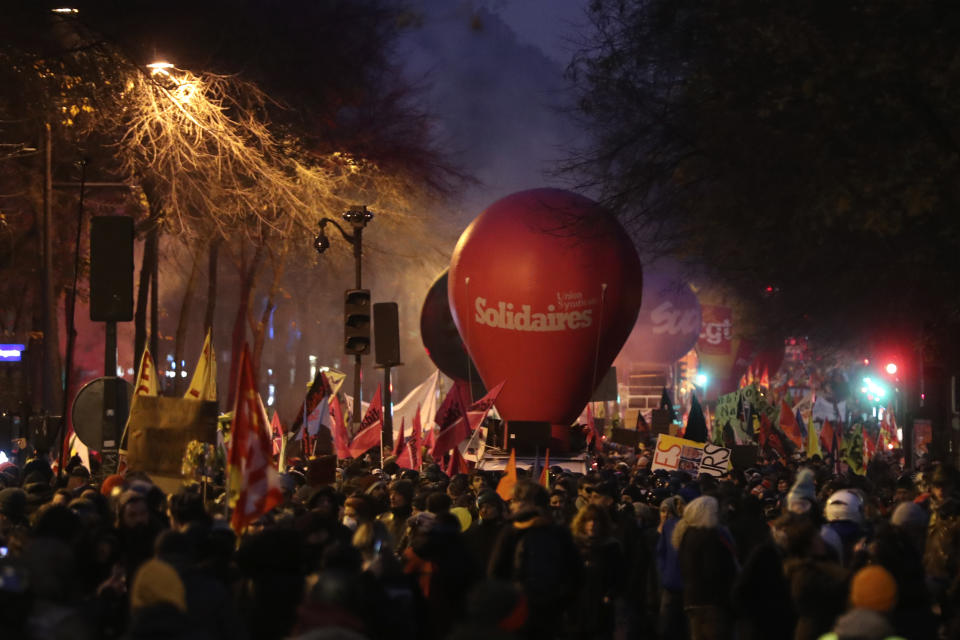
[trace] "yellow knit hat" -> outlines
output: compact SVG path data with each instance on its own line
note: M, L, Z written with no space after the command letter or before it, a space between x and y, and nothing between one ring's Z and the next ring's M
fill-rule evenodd
M858 571L852 579L850 591L850 601L854 608L867 609L883 613L891 611L897 603L897 584L890 572L878 565L869 565Z
M177 572L171 565L156 559L152 559L147 561L140 567L135 576L130 594L131 609L137 609L163 603L172 605L181 611L186 612L185 588Z

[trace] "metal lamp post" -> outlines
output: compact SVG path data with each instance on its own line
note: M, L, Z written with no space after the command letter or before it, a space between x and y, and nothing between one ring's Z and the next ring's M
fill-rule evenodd
M326 226L331 223L347 242L352 245L355 264L355 289L362 289L362 234L365 227L374 217L373 213L369 211L366 206L354 206L342 214L342 219L353 227L353 233L349 233L334 219L323 217L318 222L319 230L314 242L314 246L317 252L322 255L330 246L330 241L325 232ZM355 353L353 413L353 422L358 424L361 420L361 355Z

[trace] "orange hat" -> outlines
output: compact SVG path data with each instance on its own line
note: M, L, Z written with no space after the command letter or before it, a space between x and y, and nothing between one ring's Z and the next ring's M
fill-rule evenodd
M125 480L123 476L118 474L114 474L106 477L101 486L101 494L110 498L115 488L119 488L122 493L125 484Z
M852 579L850 591L850 600L853 608L867 609L883 613L891 611L897 603L897 584L890 572L878 565L869 565L858 571Z

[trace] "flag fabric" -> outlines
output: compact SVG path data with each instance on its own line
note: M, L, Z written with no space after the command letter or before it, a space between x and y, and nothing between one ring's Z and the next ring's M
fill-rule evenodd
M517 483L516 460L515 450L511 448L510 456L506 466L504 475L500 480L497 487L496 492L504 501L509 502L513 497L514 489Z
M421 411L419 405L414 415L413 424L413 440L411 454L412 469L419 470L422 464L422 434ZM433 428L430 428L430 433L432 436Z
M118 468L126 468L126 458L127 436L130 423L129 416L133 414L133 408L140 396L159 396L158 377L149 349L145 347L142 355L134 385L134 390L129 409L128 418L123 431L118 449Z
M483 457L486 446L487 429L483 425L474 430L471 436L459 444L457 448L465 461L477 463Z
M280 503L282 499L279 475L271 462L271 441L268 421L256 385L249 357L249 349L245 344L239 367L228 460L233 508L231 527L239 534L251 523Z
M213 348L211 330L208 328L204 341L201 353L191 379L190 385L184 396L185 398L206 401L217 401L217 370L215 352Z
M763 371L760 377L760 386L769 389L770 387L770 381L768 367L765 365Z
M343 413L338 396L334 396L330 402L330 409L333 422L333 436L335 453L338 459L345 459L351 457L349 446L349 438Z
M836 448L836 435L834 425L828 420L823 422L820 432L820 442L822 450L826 453L835 455L837 453Z
M360 429L351 442L349 448L351 457L358 458L371 448L380 444L383 424L383 411L380 386L379 385L361 423Z
M691 408L688 416L686 428L684 434L684 438L695 442L706 443L708 437L706 421L700 404L695 394L691 394Z
M822 457L823 453L820 447L819 440L815 423L811 421L807 428L806 451L805 451L807 458L811 458L816 455Z
M807 435L807 426L803 418L800 407L798 406L795 412L795 416L797 425L801 433L802 440L806 443Z
M595 449L599 447L601 442L601 438L596 426L592 409L592 402L588 402L587 407L587 424L586 443L588 448L592 443Z
M846 433L843 440L843 458L853 474L860 475L865 475L864 450L864 441L863 426L860 424L854 424Z
M437 392L441 373L437 370L409 393L393 407L393 413L394 435L396 440L398 426L406 419L406 423L412 425L416 411L421 410L421 415L431 422L424 427L432 428L434 415L435 417L438 411Z
M722 432L722 445L726 448L732 449L738 444L735 432L729 421L725 423Z
M438 433L431 449L431 453L435 458L438 450L443 453L452 448L468 435L469 429L466 417L466 409L467 403L464 398L469 398L469 390L466 383L458 380L451 386L438 410L434 421L439 429Z
M544 463L539 479L539 484L543 485L550 492L550 482L549 459L549 455L550 451L548 447L546 450Z
M781 400L781 406L779 422L780 429L796 448L801 448L803 444L803 437L796 417L791 409L785 400Z
M877 441L866 433L865 426L864 428L863 438L864 446L864 464L867 466L876 454L877 448Z
M469 466L460 453L459 449L455 447L452 451L450 458L449 464L446 471L446 475L451 478L455 475L462 474L469 474L470 470Z
M759 442L761 450L768 449L774 452L784 460L788 460L788 454L779 435L775 430L766 415L761 415L759 419L760 426L759 433Z
M158 396L158 377L154 363L151 355L149 349L145 348L142 355L137 377L135 383L134 396Z
M401 416L399 433L394 442L394 448L392 454L395 457L399 457L406 445L405 438L405 418Z
M413 429L413 434L404 441L400 452L397 456L397 463L399 467L407 469L418 470L419 466L417 461L419 457L420 435L419 413L414 414Z
M312 420L316 425L319 429L319 413L317 409L324 398L331 394L331 388L328 380L324 372L318 369L303 401L290 428L291 433L296 433L296 439L299 440L310 433L308 425Z
M492 388L484 397L464 408L461 404L453 407L448 415L444 417L447 427L441 429L437 436L431 451L435 458L438 453L442 454L451 449L455 448L478 428L492 407L504 385L504 381Z
M281 446L284 436L284 432L280 421L278 412L275 411L270 424L270 428L272 441L273 455L279 455L281 451Z
M660 409L669 411L670 420L671 422L676 421L676 414L673 403L666 388L663 386L660 404Z
M650 433L650 427L645 418L642 410L638 410L636 423L635 430L640 433L643 438L649 437Z

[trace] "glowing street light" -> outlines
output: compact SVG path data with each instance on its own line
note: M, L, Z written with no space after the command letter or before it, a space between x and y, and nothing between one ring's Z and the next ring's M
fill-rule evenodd
M174 68L174 64L166 61L156 61L145 66L151 70L151 75L169 75L169 70Z
M892 376L897 374L898 368L897 363L890 362L885 365L885 370L887 374Z
M695 380L697 386L705 388L707 386L709 378L706 373L697 373Z

